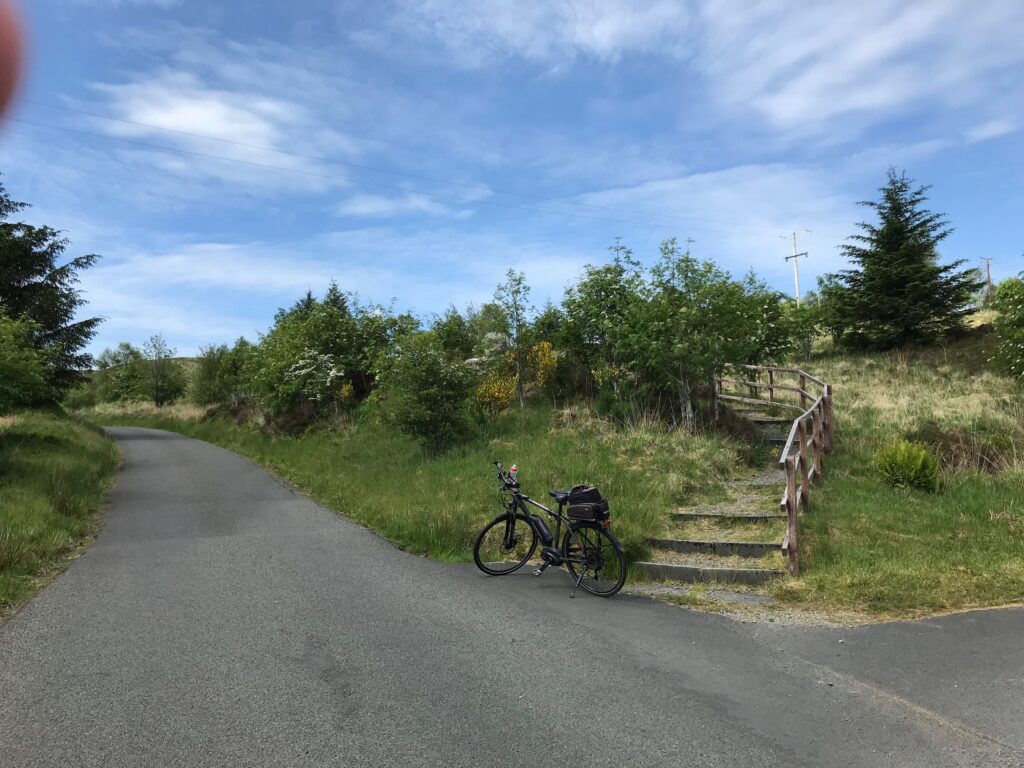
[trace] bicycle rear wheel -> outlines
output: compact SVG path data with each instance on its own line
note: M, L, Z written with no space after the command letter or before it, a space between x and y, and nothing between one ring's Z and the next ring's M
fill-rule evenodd
M478 534L473 550L474 560L479 569L490 575L505 575L511 573L524 565L534 553L537 545L537 537L533 526L523 514L499 516L492 521Z
M579 585L587 591L597 596L608 597L615 595L624 585L627 572L626 560L621 547L612 533L606 529L595 526L581 526L566 532L563 542L563 554L568 569L574 580L579 579Z

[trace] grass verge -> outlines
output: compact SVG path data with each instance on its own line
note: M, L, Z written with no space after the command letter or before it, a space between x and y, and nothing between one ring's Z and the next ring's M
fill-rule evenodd
M93 531L100 508L112 483L118 462L117 447L98 428L77 418L54 412L25 412L0 417L0 616L11 613L59 571L69 558Z

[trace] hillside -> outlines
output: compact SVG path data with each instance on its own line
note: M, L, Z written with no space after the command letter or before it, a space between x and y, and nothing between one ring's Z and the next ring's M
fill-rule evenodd
M835 387L836 452L827 463L824 486L802 519L802 577L775 583L772 594L787 601L860 609L875 613L910 613L956 609L1024 600L1024 394L1017 382L991 371L992 338L984 326L971 331L965 338L941 348L869 354L823 354L807 365ZM942 467L942 489L936 494L893 489L884 483L873 463L878 448L899 437L927 444L938 454Z

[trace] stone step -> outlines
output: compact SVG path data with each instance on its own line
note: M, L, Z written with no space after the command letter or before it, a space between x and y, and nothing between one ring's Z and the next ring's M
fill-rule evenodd
M709 540L658 538L648 538L647 543L652 547L677 553L699 553L725 556L752 557L761 557L781 549L781 542Z
M781 519L785 520L787 515L779 513L761 512L725 508L720 511L709 508L695 511L681 512L671 512L671 519L676 522L709 521L722 520L732 522L749 522L753 523L768 522ZM775 504L779 504L776 499Z
M782 569L762 568L717 567L709 565L691 565L679 563L642 561L635 564L642 574L650 579L666 579L689 583L732 583L752 585L762 584L785 575L786 571Z
M794 419L781 416L749 416L748 419L756 424L770 425L768 424L788 425L787 426L791 425Z

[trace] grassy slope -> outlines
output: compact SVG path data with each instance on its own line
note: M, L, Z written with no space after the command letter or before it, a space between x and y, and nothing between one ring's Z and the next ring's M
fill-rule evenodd
M783 599L900 615L1024 601L1024 393L1019 385L988 370L991 337L976 334L942 349L874 355L833 355L814 360L808 367L834 385L837 452L826 461L825 483L802 522L802 577L775 585L774 593ZM885 441L911 434L929 421L1001 443L1009 464L1001 473L946 472L943 492L933 495L892 489L883 483L871 464L876 451Z
M592 481L613 501L613 528L633 557L644 551L643 537L660 528L670 506L716 497L724 490L720 479L743 472L739 445L719 437L673 434L651 424L629 429L614 429L583 411L552 412L550 408L532 407L521 413L513 409L485 428L477 438L444 455L428 455L412 441L368 418L347 429L292 438L274 437L221 420L199 421L199 411L180 408L159 411L147 406L123 406L112 409L97 408L88 415L99 422L156 427L180 432L229 448L258 462L310 493L314 498L377 531L404 548L443 560L468 561L476 532L499 511L492 460L518 464L524 491L545 504L548 490Z
M0 615L10 612L30 596L55 573L92 530L118 463L117 447L96 428L73 418L53 413L27 412L0 417Z

